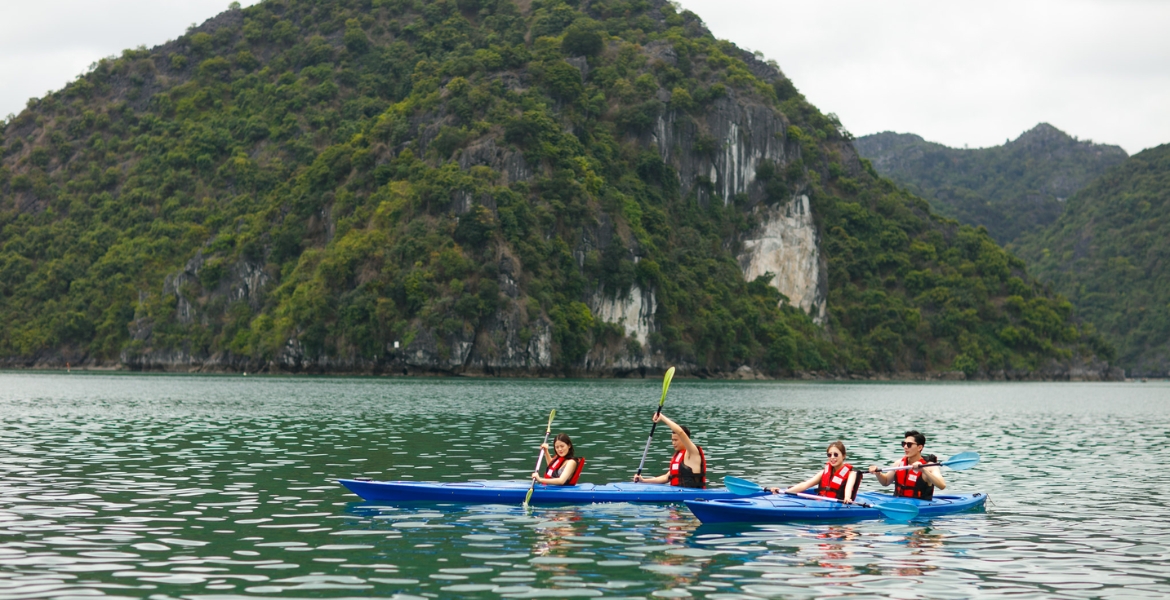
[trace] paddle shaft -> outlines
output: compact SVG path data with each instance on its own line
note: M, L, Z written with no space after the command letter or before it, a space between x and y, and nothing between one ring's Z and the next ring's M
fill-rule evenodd
M840 499L809 494L802 493L784 492L786 494L813 500L830 501L842 504L851 504L866 508L874 509L880 512L888 518L903 519L909 520L918 515L918 507L902 502L896 502L892 504L874 504L863 502L857 502L847 503Z
M938 463L928 463L895 467L890 467L882 469L881 472L886 473L912 469L916 468L936 467L947 466L947 462L945 461Z
M538 456L534 472L538 476L541 464L543 460L546 451L544 447L551 432L551 424L555 416L556 412L554 408L550 413L548 422L546 426L546 433L543 441L542 446L538 452ZM535 488L536 478L534 477L523 502L523 506L527 506Z
M539 451L537 460L534 472L539 473L541 465L545 455L545 449L542 447ZM546 434L542 445L547 444L547 440L549 436L551 431L551 426L546 430Z
M787 492L782 490L782 493L799 497L806 499L828 501L846 504L843 500L835 498L816 495L799 492ZM873 508L873 506L867 503L859 502L852 502L852 504L868 508Z
M643 470L645 461L650 447L657 424L657 417L660 416L675 369L671 367L664 373L662 395L656 413L655 418L642 455L635 477L640 477Z
M895 467L888 467L880 470L883 472L892 472L912 469L916 467L920 468L931 467L947 467L953 470L959 471L968 469L979 463L980 457L978 453L972 452L964 452L951 456L945 460L915 465L910 465Z
M652 442L653 436L657 425L657 421L654 421L647 441L636 474L637 476L641 475L648 452L650 446ZM656 413L656 416L661 415L662 405L661 401Z

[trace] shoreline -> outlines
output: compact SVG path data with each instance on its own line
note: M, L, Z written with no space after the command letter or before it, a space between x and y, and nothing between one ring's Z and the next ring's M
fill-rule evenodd
M663 375L665 368L645 367L630 369L484 369L447 370L397 364L361 365L366 368L332 369L313 366L306 368L282 368L274 363L262 364L255 369L240 368L229 364L155 364L144 367L122 363L83 362L76 365L53 361L33 362L0 359L0 371L23 372L56 372L233 375L387 377L420 379L450 377L477 379L656 379ZM838 381L937 382L957 381L1114 382L1135 382L1170 378L1166 375L1128 376L1119 368L1101 364L1063 365L1054 363L1043 369L981 372L970 376L961 371L894 372L888 373L846 373L811 371L801 371L775 377L744 365L733 371L710 371L686 365L678 365L675 378L724 381Z

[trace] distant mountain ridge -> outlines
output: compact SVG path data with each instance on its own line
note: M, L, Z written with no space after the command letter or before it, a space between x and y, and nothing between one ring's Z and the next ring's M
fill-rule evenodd
M1073 138L1050 124L1042 123L1001 146L978 149L958 149L927 141L917 135L886 132L864 136L854 140L858 153L871 161L875 170L928 200L935 210L964 224L986 227L993 238L1002 244L1011 244L1023 234L1051 224L1062 213L1064 201L1110 168L1123 162L1128 156L1122 148Z
M1051 282L1054 289L1074 302L1079 313L1119 349L1118 361L1133 377L1170 375L1170 144L1142 151L1102 175L1068 200L1066 209L1053 225L1020 239L1017 252L1027 260L1039 278Z

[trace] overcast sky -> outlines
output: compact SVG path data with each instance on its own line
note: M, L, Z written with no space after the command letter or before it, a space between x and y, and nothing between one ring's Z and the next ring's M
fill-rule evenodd
M716 35L775 59L808 99L825 112L835 112L855 136L886 130L915 133L952 147L998 145L1043 121L1081 138L1120 145L1132 154L1170 140L1170 4L1159 0L985 0L961 3L928 0L682 0L682 5L700 15ZM3 0L0 40L0 115L19 112L30 97L63 87L96 60L139 45L152 46L181 35L191 22L200 22L227 8L230 0Z

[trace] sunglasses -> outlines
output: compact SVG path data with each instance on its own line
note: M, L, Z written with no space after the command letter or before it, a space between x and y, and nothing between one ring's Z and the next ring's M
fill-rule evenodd
M916 443L912 442L905 442L905 441L901 443L902 447L907 448L917 445Z
M843 456L842 454L833 452L829 452L831 453L827 453L827 456L831 458L834 457L839 457Z

